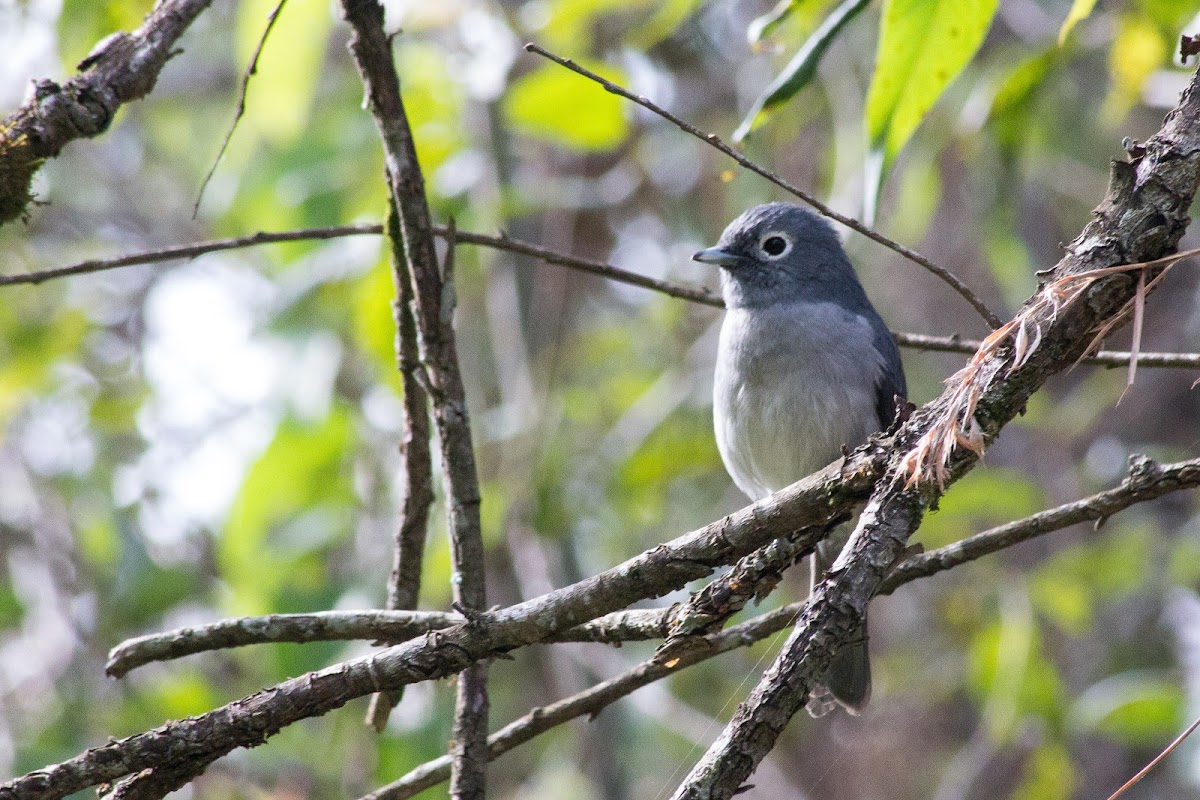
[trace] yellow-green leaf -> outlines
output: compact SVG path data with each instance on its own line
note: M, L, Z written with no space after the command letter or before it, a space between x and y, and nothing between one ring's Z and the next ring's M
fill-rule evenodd
M805 42L782 72L771 82L749 111L733 135L734 141L739 141L766 120L772 109L789 100L811 81L826 50L848 22L854 18L869 4L870 0L844 0L822 23Z
M1109 65L1111 76L1111 89L1103 104L1103 116L1111 123L1119 122L1138 100L1145 82L1155 70L1165 65L1170 57L1170 48L1161 31L1153 23L1139 17L1128 15L1122 18L1109 55Z
M1012 795L1012 800L1045 800L1049 798L1067 798L1073 796L1079 780L1069 753L1061 743L1051 742L1036 749L1027 761L1022 781Z
M877 197L883 179L895 158L940 96L976 53L983 41L998 6L998 0L887 0L884 7L875 68L865 110L868 145L867 178L865 202L867 219L873 218Z
M1085 690L1070 707L1067 719L1071 728L1083 733L1101 732L1127 745L1145 746L1163 742L1175 733L1183 722L1181 712L1184 698L1178 683L1169 676L1156 671L1134 670L1108 677Z
M529 136L546 140L579 151L601 151L613 149L628 133L628 124L622 100L556 65L548 65L529 73L516 82L503 102L505 116L514 128ZM608 65L580 62L589 69L614 82L623 83L625 78L620 71Z
M1081 21L1091 14L1096 4L1096 0L1074 0L1071 8L1059 32L1058 43L1061 46L1065 43L1073 28Z
M349 460L353 449L353 425L347 408L336 404L327 418L314 423L287 417L281 422L270 445L250 469L235 500L218 545L218 558L223 577L232 591L232 606L240 613L263 613L271 610L281 587L304 576L294 571L299 557L321 539L338 535L337 511L353 503Z
M245 116L238 126L248 128L275 142L288 142L299 136L309 121L323 66L332 19L327 3L320 0L292 0L283 7L262 50L247 92ZM251 0L240 4L237 31L238 70L246 70L266 28L268 16L279 0Z

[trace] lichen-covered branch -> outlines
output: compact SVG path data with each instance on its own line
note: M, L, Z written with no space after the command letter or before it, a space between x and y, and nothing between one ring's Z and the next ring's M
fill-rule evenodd
M662 596L737 560L778 537L802 528L816 529L867 496L879 473L875 471L887 451L876 441L853 453L845 465L832 465L757 503L570 586L393 647L284 682L207 713L95 747L67 761L40 769L0 785L0 800L51 800L149 768L214 759L239 747L257 746L289 724L339 708L356 697L456 674L477 661L541 641L642 600Z
M1158 133L1131 163L1114 162L1109 191L1089 224L1013 322L998 331L939 398L917 411L897 435L885 477L869 502L845 551L819 586L783 650L717 740L673 795L676 800L731 798L770 749L791 717L804 705L817 676L827 668L838 646L860 629L869 603L904 550L928 507L957 479L975 465L982 451L1050 376L1068 367L1088 349L1101 325L1123 314L1140 283L1115 266L1151 262L1172 252L1190 221L1189 211L1200 177L1200 84L1196 75ZM1047 302L1046 292L1068 284L1078 287L1059 302Z
M211 4L211 0L164 0L156 4L137 31L116 33L101 41L78 66L79 73L63 84L48 80L37 81L32 99L0 121L0 225L20 217L32 199L30 188L32 178L45 160L57 156L65 145L76 139L95 137L107 129L121 105L145 96L152 90L164 65L177 53L176 42L196 17Z

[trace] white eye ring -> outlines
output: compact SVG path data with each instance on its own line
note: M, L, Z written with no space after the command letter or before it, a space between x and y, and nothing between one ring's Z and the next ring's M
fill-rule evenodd
M782 232L770 232L763 236L759 243L759 249L766 258L773 260L777 260L785 256L791 251L793 244L791 238Z

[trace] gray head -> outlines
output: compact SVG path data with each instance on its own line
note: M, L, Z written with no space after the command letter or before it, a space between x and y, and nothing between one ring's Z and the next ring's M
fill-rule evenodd
M750 208L729 224L714 247L695 254L693 260L721 266L721 282L727 307L761 307L788 301L833 302L855 311L869 309L870 305L836 234L828 223L810 211L790 203L771 203Z

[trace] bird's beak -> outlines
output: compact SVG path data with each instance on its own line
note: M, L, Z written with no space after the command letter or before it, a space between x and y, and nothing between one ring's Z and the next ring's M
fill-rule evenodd
M739 264L743 261L743 257L729 252L718 247L714 247L700 251L693 255L693 260L698 262L717 265L723 267L733 267Z

